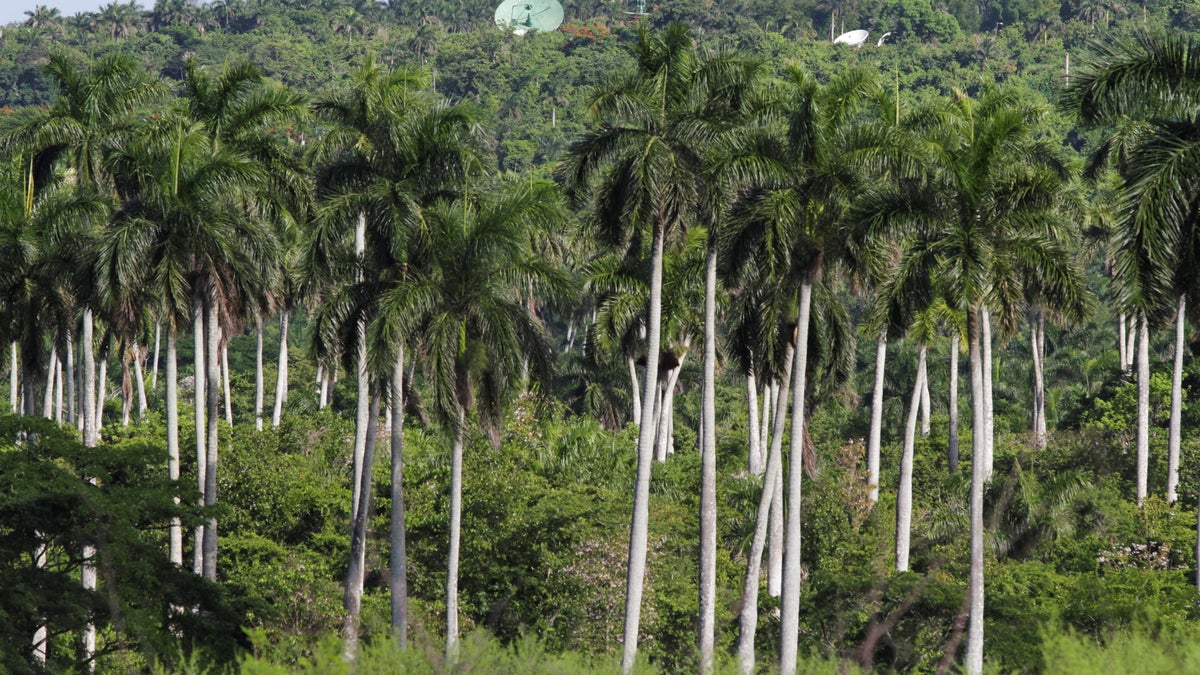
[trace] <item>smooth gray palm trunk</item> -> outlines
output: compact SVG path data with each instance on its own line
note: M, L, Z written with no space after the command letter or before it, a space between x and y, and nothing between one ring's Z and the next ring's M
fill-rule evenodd
M82 319L81 339L84 359L85 384L84 401L85 410L83 415L86 421L89 412L88 407L89 402L94 413L95 403L94 398L89 401L89 394L94 392L87 381L87 375L89 368L94 372L95 363L92 349L94 337L94 321L90 309L85 309ZM95 591L97 586L97 571L94 562L96 551L93 546L84 546L82 553L84 562L81 566L81 585L85 591ZM85 626L82 638L84 656L90 665L95 652L96 632L94 623L89 622ZM99 437L95 424L85 423L85 430L83 437L85 447L93 448L98 445Z
M178 481L180 474L180 466L178 390L177 343L175 328L168 329L165 371L166 383L165 402L166 410L168 465L169 478L173 481ZM169 536L169 559L173 564L182 566L183 562L182 524L178 518L173 518L170 525ZM174 502L179 502L177 497Z
M367 525L369 518L369 509L368 505L371 495L371 473L369 469L362 473L358 491L363 501L351 521L350 552L346 577L344 583L343 603L345 614L343 623L344 655L348 661L353 661L357 653L359 638L359 623L365 571L365 556ZM380 397L377 393L369 402L368 425L364 454L365 461L373 465L376 440L376 426L380 405Z
M1178 500L1179 467L1181 438L1181 416L1182 376L1184 356L1186 299L1181 294L1178 300L1175 330L1175 344L1172 383L1168 447L1167 501L1172 503Z
M368 370L366 340L366 323L364 318L358 321L356 370L357 378L356 422L353 455L353 474L351 519L355 518L361 503L360 494L361 477L364 471L364 456L369 423L369 393L370 379Z
M75 423L77 418L76 391L76 383L75 372L76 368L74 342L73 336L66 342L65 387L65 392L67 396L67 414L66 421L71 424Z
M1032 429L1036 448L1043 450L1046 446L1046 433L1044 421L1045 409L1044 364L1042 346L1041 331L1043 327L1041 320L1042 313L1038 311L1030 319L1030 341L1034 379Z
M263 366L263 334L262 319L260 315L256 321L256 344L255 399L255 420L256 430L261 431L263 427L263 415L265 380Z
M43 416L47 419L54 419L54 403L55 381L58 369L58 362L57 347L52 347L50 353L49 361L46 373L46 383L43 393Z
M986 451L986 435L983 350L981 344L978 310L973 310L968 319L969 344L973 411L972 416L972 478L970 492L970 557L969 580L969 621L967 647L964 668L968 675L978 675L982 672L984 637L984 595L983 492L984 484L988 478L983 456Z
M880 454L883 398L884 390L887 341L885 332L877 341L871 416L867 447L868 497L872 503L877 502L879 494Z
M637 449L637 468L627 568L625 615L623 638L622 671L627 674L633 669L636 657L647 552L650 478L653 457L654 425L647 422L653 419L655 394L658 388L657 376L661 333L661 311L662 297L664 233L662 224L656 224L653 237L647 344L647 361L645 369L641 419L648 423L640 424Z
M98 444L99 436L97 424L97 404L95 383L96 363L94 349L94 322L92 310L85 308L83 312L81 336L81 348L83 363L82 409L81 414L84 422L83 431L83 438L85 446L94 447Z
M958 389L959 371L959 335L956 329L951 337L950 369L949 378L949 395L948 468L951 473L957 472L959 460L959 393Z
M780 675L793 675L796 670L799 634L799 612L801 573L801 495L803 471L803 448L804 444L806 376L809 328L812 290L812 280L806 277L801 282L794 368L794 381L792 389L792 409L786 509L783 584L780 631Z
M133 348L133 358L134 374L137 397L138 409L137 413L139 421L144 420L146 411L148 406L142 363L142 349L139 344L134 343Z
M702 425L704 431L701 450L700 549L699 574L699 599L700 621L699 635L700 671L704 674L712 673L715 629L716 575L716 553L717 537L716 528L717 498L716 493L715 392L717 255L715 245L710 245L706 261L703 376ZM752 420L749 426L756 427L756 423Z
M748 414L748 463L747 470L749 475L759 475L763 464L762 445L760 433L759 407L756 378L752 368L746 375Z
M920 376L922 383L922 387L920 391L920 433L922 437L929 437L931 430L931 399L928 384L927 362L922 361Z
M772 495L772 500L768 518L767 581L767 592L772 597L781 597L782 587L784 547L784 489L782 471L775 474L775 485ZM783 376L786 381L781 392L782 396L776 403L776 410L781 407L786 410L788 402L786 398L790 391L790 370Z
M446 659L452 663L457 659L458 623L458 583L462 504L461 500L462 484L462 461L466 419L465 410L460 404L457 411L457 417L454 423L451 464L449 543L446 588Z
M786 401L791 380L785 377L782 388L781 405L776 407L772 427L772 437L769 444L764 472L763 488L760 497L755 528L747 563L747 572L743 586L742 605L739 622L738 662L741 672L748 675L753 672L755 663L754 645L758 618L758 595L761 578L761 561L767 538L771 514L781 480L783 430L787 413ZM794 356L794 348L789 344L782 369L784 373L790 372Z
M633 423L640 427L642 418L642 412L641 395L636 367L636 359L631 355L626 357L626 362L631 382L632 410Z
M288 356L289 312L283 311L280 318L280 336L279 357L275 397L272 416L272 427L278 427L281 421L282 407L287 400L288 386ZM363 375L365 371L365 358L363 358L363 364L360 368L360 393L363 397L363 403L359 408L366 408L368 394L362 389L368 384ZM361 339L360 357L365 355L365 333ZM356 451L357 447L358 432L356 430ZM360 328L365 329L365 324L360 324ZM365 444L365 430L362 437ZM357 451L355 457L360 456Z
M206 453L207 449L205 416L206 412L206 374L204 352L205 336L203 302L198 293L193 298L192 306L193 322L194 410L194 424L196 440L197 480L200 496L200 504L203 505L206 482ZM194 533L193 572L198 575L203 573L204 556L203 551L204 525L196 525Z
M1138 398L1136 456L1137 467L1136 480L1136 500L1138 506L1142 506L1148 491L1149 415L1150 368L1149 361L1149 324L1145 313L1140 313L1140 334L1137 347L1137 394Z
M391 617L393 634L400 648L407 647L407 562L404 494L403 485L404 351L402 344L397 350L396 360L393 368L391 386L391 405L394 415L390 441L391 459L391 527L390 531Z
M220 350L220 364L223 393L222 397L225 421L232 427L233 423L230 374L228 359L228 343L222 338Z
M157 386L159 366L161 327L161 323L156 322L155 327L153 356L153 360L151 366L151 382L150 387L152 391L157 391Z
M908 571L911 535L912 509L912 489L914 453L917 422L926 377L927 347L924 343L919 346L917 373L906 422L903 448L901 460L897 499L897 516L895 546L897 571Z
M205 304L205 363L207 384L206 401L206 445L204 505L210 508L217 504L217 475L219 442L218 425L218 407L221 381L219 360L220 352L220 333L217 300L214 293ZM206 523L203 538L203 576L210 581L217 581L217 565L218 535L216 518L210 515Z
M984 421L984 458L985 480L992 480L994 465L994 417L993 394L993 364L992 336L990 312L985 305L982 309L982 350Z
M15 341L10 344L10 370L9 374L10 388L10 397L9 395L10 409L15 412L18 411L19 395L19 365L18 346Z

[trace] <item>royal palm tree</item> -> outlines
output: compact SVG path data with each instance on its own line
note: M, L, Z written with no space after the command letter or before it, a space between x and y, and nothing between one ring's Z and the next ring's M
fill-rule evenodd
M531 310L529 294L539 297L564 295L570 288L569 277L536 251L542 240L555 237L566 215L552 184L505 181L451 200L441 200L426 209L421 240L410 242L414 264L409 269L410 278L399 280L381 296L382 323L398 340L407 323L420 327L420 345L435 394L436 407L451 432L450 538L446 590L446 657L455 658L458 635L458 571L461 522L462 458L470 414L474 413L495 444L498 440L504 402L524 385L523 373L540 380L550 373L552 350L540 319Z
M76 184L100 198L113 195L113 183L104 163L107 152L118 144L133 122L133 113L159 92L159 86L130 55L109 54L93 62L86 69L64 53L54 52L49 56L45 70L57 87L58 94L49 109L35 111L15 127L0 143L9 152L24 152L33 157L35 190L50 178L54 165L60 161L73 170ZM100 437L93 421L96 417L94 348L90 340L95 306L83 302L81 335L85 338L81 347L84 364L84 399L82 408L85 424L83 429L85 442L94 446Z
M261 164L215 139L209 126L181 110L165 115L146 127L138 140L129 142L112 158L125 196L107 236L101 258L105 283L116 298L127 303L145 289L152 289L156 298L135 304L154 307L167 325L167 388L168 440L174 439L173 471L177 471L177 374L174 339L189 317L197 331L197 351L203 354L197 374L197 435L205 438L197 443L197 459L205 505L215 505L218 446L216 432L218 387L220 382L218 329L232 334L242 307L273 281L278 245L272 228L248 206L260 202L259 193L266 181ZM216 579L216 522L210 518L198 543L200 570L209 579Z
M756 132L742 136L744 172L748 186L733 209L738 228L730 240L731 258L739 268L754 265L771 270L771 276L791 278L796 289L795 354L792 372L791 397L790 469L787 476L780 670L789 674L795 671L798 645L800 570L800 503L806 391L808 382L810 337L814 287L820 283L827 267L836 271L843 256L846 233L841 231L841 213L861 174L856 152L875 145L860 143L854 122L866 101L878 92L878 81L863 71L850 72L823 86L800 66L790 66L784 73L775 114Z
M915 307L927 306L940 294L951 308L966 314L972 378L973 406L971 524L970 620L965 668L972 674L983 669L983 487L987 479L983 331L987 307L996 308L1001 327L1011 330L1023 300L1025 278L1036 277L1044 290L1071 304L1084 304L1087 298L1080 269L1064 238L1056 233L1055 211L1064 177L1063 168L1049 148L1034 137L1042 110L1018 103L1012 92L989 88L978 100L958 93L929 115L930 124L924 132L932 171L925 179L898 186L878 185L857 203L850 217L902 238L904 247L895 282L898 295L909 298Z
M572 197L590 201L595 207L595 222L602 240L615 248L628 248L632 239L639 248L644 228L650 230L650 284L641 421L637 449L637 468L628 560L622 670L629 673L636 657L647 548L649 488L655 430L647 421L653 418L661 344L663 257L667 239L696 219L703 165L700 153L709 130L696 123L695 91L697 66L694 41L685 25L673 24L655 34L642 24L632 51L638 66L632 74L603 88L591 100L588 113L593 126L571 147L561 175Z
M481 168L481 135L473 116L465 107L446 104L427 91L425 75L413 67L388 71L369 59L355 72L353 88L346 96L324 98L315 104L316 115L335 124L314 146L311 155L317 167L321 206L313 224L307 255L310 278L303 293L330 297L316 321L315 350L323 360L340 353L359 374L351 513L352 562L344 593L346 652L352 658L356 649L364 548L353 543L365 539L365 519L359 528L358 509L366 509L369 496L362 492L369 410L371 371L367 327L378 310L377 301L389 278L396 279L413 258L408 252L410 241L424 228L422 210L434 201L456 195ZM406 620L404 561L393 557L392 629L403 642ZM393 343L375 345L377 358L388 364L389 380L403 382L404 352L397 336ZM392 522L392 556L403 556L404 526L401 511ZM393 474L399 475L402 456L402 434L392 431ZM394 415L402 415L402 386L391 393ZM401 480L393 482L393 506L403 503ZM347 242L346 231L353 231L353 239Z
M1095 164L1111 158L1123 182L1119 207L1120 219L1114 230L1116 246L1124 253L1114 259L1119 303L1153 315L1173 314L1176 322L1175 372L1182 372L1182 353L1180 338L1187 305L1196 308L1200 286L1200 233L1197 200L1200 195L1200 175L1197 171L1200 142L1200 41L1194 36L1162 36L1145 33L1096 45L1078 66L1063 97L1063 106L1077 114L1086 125L1109 127L1114 130L1092 159ZM1172 389L1172 427L1169 445L1168 499L1174 499L1178 478L1178 403L1182 378L1174 377ZM1145 495L1145 454L1139 429L1138 466L1138 503ZM1137 133L1127 133L1132 125Z

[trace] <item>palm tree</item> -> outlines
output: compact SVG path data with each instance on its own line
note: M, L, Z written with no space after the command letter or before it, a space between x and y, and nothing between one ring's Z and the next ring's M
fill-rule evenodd
M367 508L368 495L362 491L367 436L371 374L367 327L377 312L379 295L414 258L407 253L410 240L423 228L422 209L437 199L454 196L479 169L482 152L476 120L464 107L445 104L427 92L425 75L412 67L388 72L369 58L354 74L354 86L347 96L324 98L316 103L317 115L335 124L312 148L322 205L310 236L307 267L312 276L303 291L310 296L328 295L313 334L318 357L327 361L338 353L351 358L358 373L358 407L354 453L351 542L365 539L365 520L357 519L358 510ZM352 658L356 649L364 548L354 548L344 594L346 654ZM406 619L402 560L393 559L393 631L403 641ZM400 342L394 341L374 348L392 374L391 381L403 381L404 353ZM402 517L392 521L392 555L403 554L404 527ZM393 473L398 475L402 459L401 434L392 432ZM402 483L393 481L393 504L402 503ZM395 397L392 408L398 416L404 408ZM346 231L353 231L353 242L346 241Z
M470 192L452 200L441 200L425 210L424 241L410 242L412 260L419 263L409 268L410 280L401 280L380 296L384 312L381 320L402 329L405 321L419 325L428 378L434 387L437 409L452 431L450 507L450 538L446 590L446 656L453 660L458 646L458 566L461 519L462 455L470 412L475 412L494 443L498 438L503 404L522 383L523 372L538 380L550 374L552 350L541 322L531 310L528 296L562 295L569 289L568 276L537 253L538 240L554 236L566 216L552 184L508 181L488 188L496 197L485 198L487 191Z
M987 480L985 407L982 327L988 306L997 308L1001 327L1010 330L1023 297L1024 278L1037 278L1046 290L1072 304L1087 302L1081 272L1062 236L1056 235L1054 214L1064 171L1048 148L1033 137L1041 110L1018 103L1012 93L990 88L977 100L958 94L933 114L925 134L932 171L926 179L897 187L879 185L857 203L851 219L869 223L904 239L904 250L894 283L900 295L910 298L916 307L926 306L939 294L952 309L966 313L974 404L971 504L971 558L970 611L966 671L977 674L983 666L983 484Z
M631 671L636 655L645 572L650 473L656 429L646 421L653 418L661 344L663 261L666 240L693 220L698 204L702 159L699 153L706 130L694 122L696 57L694 41L685 25L673 24L654 34L644 24L638 27L638 39L631 49L638 64L635 72L601 90L590 102L589 113L593 126L571 147L562 175L569 193L579 199L588 198L594 205L601 240L617 248L627 248L632 240L639 249L642 228L650 228L650 298L647 325L647 353L637 454L637 468L628 562L622 670Z
M856 151L869 152L875 141L864 144L856 133L855 116L869 97L878 93L877 80L859 70L839 77L824 87L797 65L785 70L776 116L755 133L742 136L746 182L750 185L733 209L739 227L730 240L731 255L737 267L755 266L768 268L772 277L789 278L799 290L795 298L796 344L791 386L792 408L790 466L787 479L780 668L785 674L795 672L798 645L800 572L800 502L806 390L808 384L810 337L814 287L820 284L826 267L837 270L846 238L840 227L842 208L861 173Z
M1125 253L1115 259L1118 299L1121 304L1152 315L1174 314L1176 322L1176 373L1182 370L1180 340L1187 305L1195 307L1200 284L1197 262L1200 251L1200 231L1195 203L1200 193L1200 176L1195 159L1199 148L1195 110L1200 101L1200 40L1192 36L1161 36L1145 33L1095 46L1092 53L1083 59L1063 97L1063 105L1078 115L1086 125L1115 127L1108 141L1099 148L1092 162L1101 163L1113 156L1124 186L1120 196L1120 223L1115 229L1115 244ZM1182 378L1172 378L1172 423L1169 451L1168 498L1173 499L1178 480L1178 403ZM1145 455L1139 423L1138 464L1138 502L1145 496ZM1148 331L1142 318L1143 338ZM1139 389L1139 419L1142 413Z
M73 169L79 185L99 197L113 194L113 183L104 163L106 153L117 144L132 122L132 114L159 92L159 84L149 77L137 61L129 55L111 54L94 61L86 70L64 53L54 52L49 56L46 71L56 86L58 95L49 109L32 113L11 131L0 143L8 152L26 152L32 154L35 186L47 180L55 163L63 160ZM85 443L95 445L99 439L98 429L91 421L96 419L96 404L90 392L95 392L94 348L91 341L94 306L86 302L83 307L82 322L84 373L83 432Z

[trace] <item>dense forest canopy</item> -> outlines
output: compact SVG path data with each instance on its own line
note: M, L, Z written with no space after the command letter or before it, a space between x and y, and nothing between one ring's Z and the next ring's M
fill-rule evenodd
M9 391L0 420L0 668L14 672L173 672L326 670L556 672L1021 671L1184 672L1200 658L1198 491L1200 224L1200 2L679 1L652 3L567 1L560 30L516 36L493 25L493 4L476 2L161 0L151 7L119 2L71 17L38 5L0 32L0 328ZM860 50L830 43L853 28L871 32Z

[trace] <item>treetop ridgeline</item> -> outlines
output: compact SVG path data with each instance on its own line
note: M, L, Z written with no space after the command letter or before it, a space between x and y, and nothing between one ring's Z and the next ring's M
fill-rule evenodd
M11 672L456 671L540 672L1085 671L1175 672L1197 661L1200 450L1195 326L1200 212L1200 41L1185 32L1200 16L1189 3L861 2L660 3L637 18L624 3L567 3L560 30L514 35L482 3L171 2L144 9L131 2L68 18L39 5L0 36L0 334L9 386L0 437L0 668ZM851 29L871 33L858 49L831 41Z

